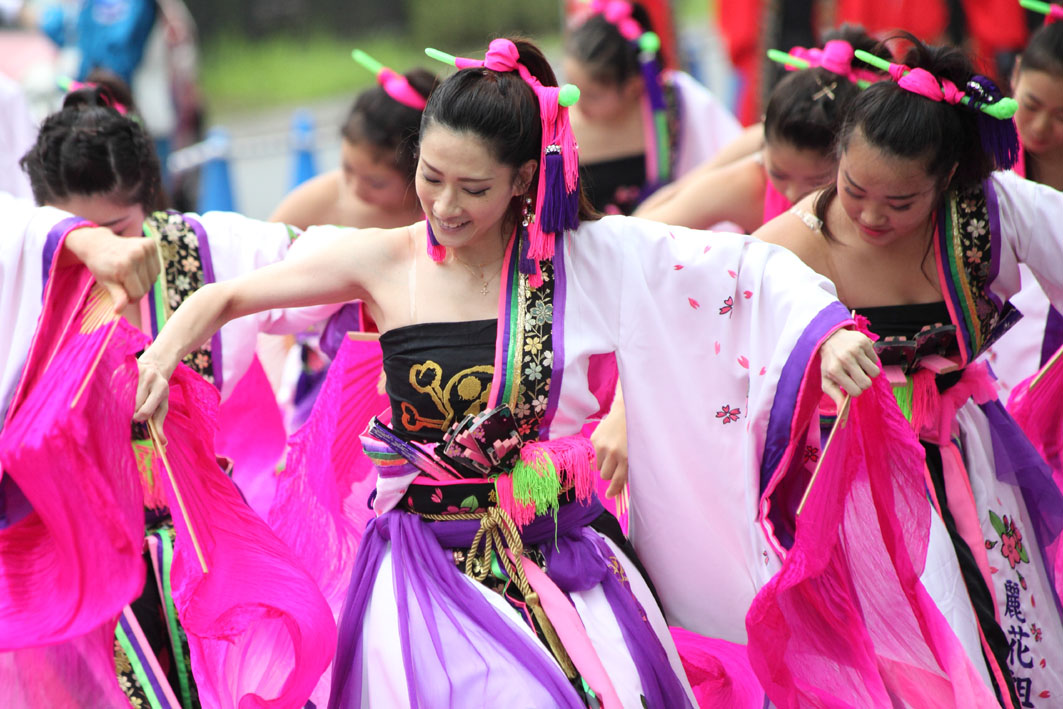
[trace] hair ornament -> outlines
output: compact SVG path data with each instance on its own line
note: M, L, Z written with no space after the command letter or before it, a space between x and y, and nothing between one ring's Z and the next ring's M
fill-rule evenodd
M822 49L795 47L788 53L773 49L768 50L769 59L793 69L804 69L820 67L830 72L843 77L864 89L881 77L873 71L853 67L854 50L849 42L842 40L831 40L826 43Z
M656 188L671 181L673 170L671 150L671 140L668 127L667 105L662 84L661 69L657 56L661 48L661 40L655 32L644 29L633 15L633 4L625 0L590 0L586 4L587 12L580 17L583 22L596 15L600 15L610 24L616 27L621 36L635 47L645 90L643 98L646 115L646 174L647 188L643 194L652 193Z
M968 81L964 92L948 79L939 79L925 69L908 67L902 64L892 63L861 50L855 50L856 57L889 73L890 77L902 88L935 101L957 104L978 111L978 128L983 148L993 156L998 169L1009 169L1018 158L1020 147L1018 137L1012 117L1017 109L1017 102L1012 98L1003 96L993 82L985 76L975 75Z
M424 50L429 57L460 69L479 67L503 73L516 72L533 90L538 100L542 127L542 142L539 159L539 177L534 207L528 216L527 254L521 254L520 271L529 276L529 284L534 288L542 283L540 261L553 259L556 235L579 226L578 150L568 117L568 108L579 100L579 89L570 83L560 87L543 86L519 60L519 50L511 40L499 38L491 42L483 60L456 57L432 48ZM445 248L436 243L429 225L429 253L438 263L445 255Z
M1044 25L1052 24L1063 19L1063 5L1045 2L1038 0L1020 0L1019 4L1022 8L1045 15Z
M375 75L378 83L392 99L408 107L422 112L427 104L427 99L414 88L404 76L385 66L360 49L354 49L351 54L353 59L366 69Z
M67 94L84 89L96 89L99 98L105 106L112 108L122 116L126 116L130 113L128 107L116 100L108 88L93 82L84 82L72 79L68 77L59 77L57 81L58 86Z
M1007 120L1013 116L1017 107L1016 101L1008 97L1002 97L992 103L983 103L977 96L973 99L947 80L939 80L927 71L920 69L912 69L902 64L893 63L859 49L854 51L856 58L888 73L902 88L937 101L945 100L950 103L960 103L970 108L978 110L998 120ZM911 74L917 74L914 78L906 81Z

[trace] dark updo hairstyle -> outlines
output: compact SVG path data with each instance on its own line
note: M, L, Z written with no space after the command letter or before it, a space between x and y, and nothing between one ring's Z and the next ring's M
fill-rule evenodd
M782 142L802 150L814 150L827 155L833 149L837 133L852 101L860 91L856 85L842 77L819 67L789 73L773 89L765 111L764 124L765 141L771 143Z
M852 101L860 92L859 87L847 79L820 67L790 72L773 88L766 108L764 120L765 140L769 142L784 142L798 149L827 153L834 148L835 140ZM847 42L853 47L889 59L888 50L857 25L846 24L825 34L824 41L839 40Z
M594 14L570 33L565 41L565 54L581 64L593 80L607 86L617 87L633 77L641 75L638 48L621 34L618 28L601 14ZM632 2L632 16L644 32L653 31L649 14L640 4ZM656 58L662 63L659 51Z
M341 130L342 137L353 144L367 143L383 159L392 158L395 167L410 183L414 179L417 157L417 144L422 112L393 99L381 86L377 85L361 93L356 99ZM427 99L438 85L438 78L432 73L422 68L415 68L403 74L413 89Z
M1042 71L1055 77L1063 79L1063 23L1056 22L1039 28L1032 36L1026 48L1022 53L1019 68L1019 73L1028 70Z
M850 44L854 50L862 50L888 60L892 58L886 45L868 34L862 25L851 23L844 23L840 26L825 31L822 36L822 43L835 40L841 40ZM871 68L863 64L864 68ZM859 60L855 60L860 66Z
M165 207L159 164L152 141L140 123L130 117L121 115L113 106L115 99L105 86L81 88L67 95L61 110L48 116L41 125L35 144L19 162L29 177L35 200L40 205L54 204L73 196L107 196L127 205L138 204L147 214Z
M857 96L850 108L838 136L839 155L845 151L854 133L859 132L870 145L887 154L901 158L923 160L928 174L938 181L941 196L949 189L968 189L987 179L996 166L994 156L984 148L981 138L979 111L963 106L930 99L904 89L891 79L875 83ZM913 44L902 62L910 68L923 68L939 79L947 79L964 91L975 73L971 60L961 51L952 47L935 47L926 45L908 32L897 37ZM837 191L837 182L820 194L815 203L815 214L822 220ZM825 226L822 233L828 238L832 238ZM954 165L955 173L949 178Z
M431 96L422 117L420 135L422 141L429 126L438 125L458 133L470 134L482 140L493 157L500 163L517 170L530 160L539 161L542 144L542 128L538 99L531 87L515 72L497 72L481 67L460 70L445 80ZM512 39L518 51L519 61L544 86L558 86L555 74L539 49L528 40ZM591 205L579 182L579 221L595 219L599 216ZM513 220L520 214L520 196L514 198L509 215ZM535 196L541 168L537 170L527 192Z

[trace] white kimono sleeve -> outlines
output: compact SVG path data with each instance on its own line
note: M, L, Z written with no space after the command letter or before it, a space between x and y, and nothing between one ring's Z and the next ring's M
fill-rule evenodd
M794 413L806 382L811 382L818 403L819 377L814 365L822 339L850 321L831 284L784 249L741 235L686 230L633 218L609 217L582 227L566 240L565 363L561 404L553 422L566 434L597 403L587 399L585 374L587 357L612 347L616 352L627 411L631 505L630 536L658 590L669 621L700 633L737 642L745 642L744 616L757 590L779 566L774 547L760 520L760 498L766 483L799 444L803 450L804 432L797 429Z
M185 216L201 224L207 237L215 282L229 280L284 259L299 232L286 224L260 221L229 212L209 212L203 215L190 214ZM222 399L226 400L253 361L259 333L285 334L299 332L330 316L340 306L321 306L323 307L267 311L246 316L229 322L220 331L222 351ZM317 237L310 235L310 242Z
M25 363L41 311L45 276L59 251L62 239L71 228L83 222L62 211L49 207L37 207L30 201L0 192L0 306L0 422L5 415Z
M999 209L998 229L1000 238L995 259L997 271L990 290L1002 300L1010 300L1024 317L986 352L986 357L998 378L1002 400L1007 401L1011 389L1038 370L1041 364L1046 338L1050 347L1059 339L1060 332L1048 332L1049 328L1058 328L1058 321L1049 318L1050 306L1055 303L1058 311L1063 303L1063 226L1059 217L1063 212L1063 194L1049 187L1023 179L1011 172L993 174L992 180Z

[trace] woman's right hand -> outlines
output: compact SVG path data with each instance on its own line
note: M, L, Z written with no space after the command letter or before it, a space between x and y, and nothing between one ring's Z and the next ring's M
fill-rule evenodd
M628 460L626 419L625 410L618 389L618 394L609 413L602 419L590 438L596 454L597 463L602 479L610 481L605 496L612 499L624 490L628 478Z
M164 369L151 355L150 347L138 360L138 366L139 374L134 416L132 420L140 422L151 420L154 424L162 443L167 442L163 433L163 422L168 410L169 378Z

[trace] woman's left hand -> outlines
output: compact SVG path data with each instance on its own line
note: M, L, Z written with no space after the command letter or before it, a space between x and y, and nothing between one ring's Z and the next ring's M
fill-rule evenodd
M843 329L835 332L820 346L822 386L824 392L828 394L840 409L846 395L857 396L871 386L873 378L881 373L880 365L871 340L863 334L853 330Z

